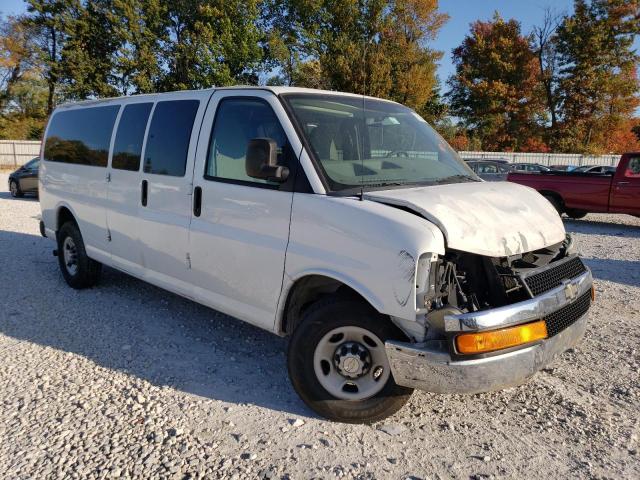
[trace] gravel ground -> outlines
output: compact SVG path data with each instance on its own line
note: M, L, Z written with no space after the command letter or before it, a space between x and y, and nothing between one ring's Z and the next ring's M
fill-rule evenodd
M0 473L5 478L364 478L640 478L638 447L640 400L640 220L629 216L589 215L582 221L565 221L568 230L576 233L580 249L596 276L597 299L585 340L525 385L497 393L466 396L415 393L409 404L393 417L373 426L353 426L328 422L312 414L297 397L288 382L285 365L286 340L257 329L107 268L98 288L78 292L66 287L51 252L54 244L38 235L39 203L34 199L11 199L6 191L6 174L0 174L0 256L3 287L0 302Z

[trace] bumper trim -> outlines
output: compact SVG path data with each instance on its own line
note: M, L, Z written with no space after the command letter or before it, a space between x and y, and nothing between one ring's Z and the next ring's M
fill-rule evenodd
M444 320L445 332L475 332L506 327L541 319L567 305L591 289L593 281L591 273L587 268L586 272L575 278L567 281L562 285L531 299L502 307L486 310L456 315L445 315Z
M471 360L453 361L447 350L444 342L426 342L421 344L392 341L387 341L385 345L394 380L400 385L436 393L477 393L497 390L521 384L552 361L559 354L578 343L586 330L588 314L585 314L572 325L553 337L527 347L499 355Z

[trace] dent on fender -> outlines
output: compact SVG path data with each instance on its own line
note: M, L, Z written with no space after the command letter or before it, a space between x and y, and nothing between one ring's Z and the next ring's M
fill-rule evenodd
M397 256L397 268L396 277L393 282L393 291L395 300L400 306L405 307L410 299L414 289L415 280L416 264L415 257L405 250L401 250Z

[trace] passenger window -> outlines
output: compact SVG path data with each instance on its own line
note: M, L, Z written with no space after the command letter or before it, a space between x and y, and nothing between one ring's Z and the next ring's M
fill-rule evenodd
M497 169L495 165L491 164L483 164L481 168L480 172L484 174L490 174L497 173Z
M250 177L246 174L245 160L246 150L250 140L256 138L270 138L276 142L278 151L278 164L287 165L286 152L288 148L286 136L274 112L267 102L254 98L228 98L221 101L218 106L208 150L205 172L205 178L225 179L235 181L278 185L267 180Z
M640 178L640 157L634 157L636 158L631 158L628 164L627 168L625 172L625 177L627 177Z
M112 168L133 171L139 170L143 141L148 119L153 103L140 103L125 106L118 125L114 147L112 161Z
M44 152L44 159L48 161L91 166L106 167L108 158L109 146L116 117L120 107L116 105L100 107L82 108L60 111L54 114L48 129Z
M176 100L157 102L151 122L145 152L144 173L174 176L184 176L186 169L186 164L193 124L199 105L199 100Z

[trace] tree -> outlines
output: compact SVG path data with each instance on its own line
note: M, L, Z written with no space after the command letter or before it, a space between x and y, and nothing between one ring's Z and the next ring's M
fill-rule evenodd
M113 96L117 94L117 90L113 84L112 72L113 68L113 58L120 45L120 39L113 35L110 12L111 6L111 0L86 0L70 5L66 13L65 32L67 38L61 50L61 61L58 75L64 90L64 98L74 100L80 100L88 98Z
M268 0L263 15L263 22L269 34L268 50L269 58L280 70L278 77L272 80L281 84L314 86L393 99L429 115L443 111L442 103L438 103L437 90L436 63L442 54L428 48L428 42L433 39L448 17L437 12L437 0Z
M465 126L481 138L483 148L493 150L517 150L531 138L539 136L538 122L545 111L541 99L536 58L530 48L530 39L522 35L520 24L515 20L504 21L496 11L492 21L487 22L477 21L471 25L471 30L460 46L452 51L456 73L449 79L450 91L448 95L452 113L460 118Z
M548 114L550 121L548 138L549 144L554 144L556 138L558 122L558 112L560 101L561 102L558 81L558 57L556 33L557 28L560 22L560 17L553 13L552 9L547 8L544 12L544 16L542 24L533 28L532 39L532 48L536 56L539 72L539 79L542 85Z
M42 81L34 53L34 38L33 31L25 25L22 17L10 17L0 23L0 138L9 138L26 139L39 138L45 121L46 93L46 87Z
M573 15L565 16L557 31L557 47L559 55L559 80L562 97L561 111L563 128L561 149L568 151L598 153L605 150L609 132L616 130L633 115L634 110L640 105L638 94L637 64L640 59L632 48L634 36L639 33L638 12L640 5L639 0L592 0L589 4L584 0L575 0Z
M262 59L262 50L260 44L261 34L258 28L258 7L257 0L242 1L238 0L171 0L166 3L168 22L168 36L163 50L168 62L164 67L166 73L159 88L167 90L221 86L237 83L257 83L258 77L257 72Z
M167 8L166 3L160 0L112 0L109 22L110 22L112 35L119 40L119 46L114 53L112 61L112 83L121 95L125 95L133 93L150 93L155 91L161 80L164 54L162 48L169 41Z
M51 113L55 107L61 72L61 52L68 37L66 25L72 22L70 11L79 4L78 0L27 0L28 4L27 9L28 14L25 19L25 25L33 29L36 46L35 50L40 66L43 77L47 85L47 114Z

